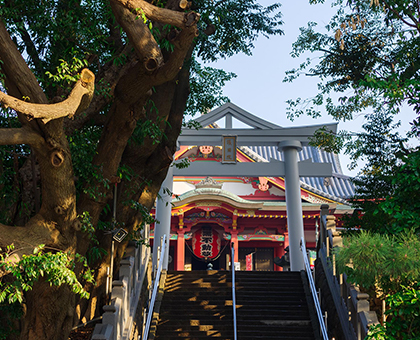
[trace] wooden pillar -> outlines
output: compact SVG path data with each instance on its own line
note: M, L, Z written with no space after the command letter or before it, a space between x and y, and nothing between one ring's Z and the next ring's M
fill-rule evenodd
M178 237L177 238L177 247L176 260L176 264L175 269L179 271L183 271L184 270L185 258L185 243L184 230L178 230L177 233Z

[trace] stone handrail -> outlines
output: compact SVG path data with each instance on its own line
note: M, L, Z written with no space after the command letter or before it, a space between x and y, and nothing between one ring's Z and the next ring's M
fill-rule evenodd
M333 302L341 328L341 335L346 340L363 340L367 334L370 325L378 322L375 312L369 310L369 295L360 292L358 288L346 282L345 274L337 273L335 255L332 250L336 247L342 246L342 239L339 232L336 229L335 216L328 214L329 206L325 204L321 206L320 225L320 235L317 246L317 253L318 265L315 269L323 272L328 288L331 299ZM325 295L325 292L320 293Z
M102 323L95 325L91 340L126 340L131 339L131 335L133 331L134 320L136 313L140 295L147 271L148 265L150 258L150 247L144 245L140 246L134 245L127 247L126 253L128 255L120 262L119 279L112 282L112 293L109 305L103 307L104 312L102 316Z
M148 304L147 318L142 336L139 336L139 340L142 339L148 339L153 316L155 307L155 303L161 283L161 276L163 269L163 264L166 252L169 252L169 249L167 249L169 242L170 241L166 242L166 235L163 235L161 241L161 245L158 249L158 255L157 253L158 262L158 266L154 275L154 280L151 297Z
M303 257L304 261L306 274L309 282L309 286L315 306L322 337L323 340L327 340L329 339L324 318L321 309L319 300L311 270L307 254L307 252L304 238L302 237L300 244Z

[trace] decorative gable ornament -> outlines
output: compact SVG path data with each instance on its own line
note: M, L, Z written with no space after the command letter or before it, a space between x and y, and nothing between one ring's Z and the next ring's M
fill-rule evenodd
M197 189L202 188L212 188L221 189L223 184L218 182L211 177L209 176L203 180L196 184L195 186Z

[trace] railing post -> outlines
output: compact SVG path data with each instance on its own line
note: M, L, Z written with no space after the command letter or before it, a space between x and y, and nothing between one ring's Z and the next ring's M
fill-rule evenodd
M323 204L321 205L320 218L320 238L321 244L324 243L326 243L326 236L327 238L326 231L326 226L324 223L324 215L326 219L326 217L329 213L329 205L327 204Z
M360 313L364 312L368 312L370 308L368 299L369 295L365 293L360 293L360 291L357 295L357 303L356 307L357 319L357 336L358 340L363 340L364 336L363 338L362 326L360 318Z
M159 287L160 279L161 272L163 267L163 261L165 258L165 252L168 251L167 247L168 243L166 243L166 236L165 233L162 237L161 243L162 247L158 249L158 254L156 254L159 259L158 264L157 271L154 279L152 296L151 297L149 303L147 319L145 326L145 329L143 335L143 339L147 339L152 319L154 307L155 302ZM140 335L139 338L140 340Z
M117 319L116 310L117 312L115 305L105 305L103 308L104 312L102 320L102 324L105 325L111 325L113 329L113 330L111 338L113 340L117 339Z
M313 298L318 319L320 327L321 335L324 340L328 340L328 335L325 320L324 322L324 317L322 314L321 308L314 280L312 276L309 262L307 254L306 246L304 238L302 237L300 242L300 246L304 263L304 268L306 272L308 278L310 290Z
M235 266L233 262L232 263L232 289L232 296L233 316L233 320L234 336L234 340L237 340L237 329L236 310L236 295L235 276ZM232 259L236 258L235 257L235 246L233 242L232 241L231 247L231 251Z

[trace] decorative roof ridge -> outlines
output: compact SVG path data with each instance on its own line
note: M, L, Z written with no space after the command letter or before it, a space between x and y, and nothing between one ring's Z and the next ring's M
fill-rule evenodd
M249 112L243 109L235 104L231 102L227 102L222 105L194 119L196 121L205 126L213 123L223 118L228 114L234 118L251 127L255 129L277 129L282 127L265 120L260 117Z
M322 191L307 184L302 181L300 181L301 187L313 193L325 198L330 199L336 202L347 204L348 204L348 201L347 200L330 194Z
M212 188L221 189L223 184L214 180L211 176L207 176L207 177L195 185L195 186L197 189L202 188Z
M346 175L342 173L333 172L333 174L332 172L333 177L339 178L347 180L349 180L353 179L353 177L348 175Z
M244 146L239 146L238 148L243 152L254 160L254 161L259 162L270 162L249 148L250 147Z
M241 198L237 195L222 189L205 187L206 188L197 188L186 192L178 196L173 200L176 201L182 201L190 197L194 196L198 196L204 194L211 194L221 196L232 199L236 202L241 203L250 203L252 204L257 203L256 201L252 201L246 200Z
M339 158L338 153L337 155L334 151L333 155L336 165L338 171L340 172L338 173L344 175L343 172Z

